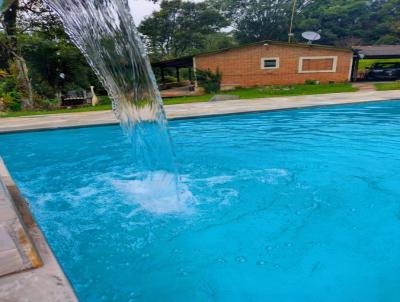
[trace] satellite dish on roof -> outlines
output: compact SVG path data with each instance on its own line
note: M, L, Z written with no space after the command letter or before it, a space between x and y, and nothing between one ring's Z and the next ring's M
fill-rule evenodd
M307 31L302 33L302 37L307 40L308 40L308 44L312 44L313 41L317 41L318 40L322 37L321 36L318 32L308 31Z

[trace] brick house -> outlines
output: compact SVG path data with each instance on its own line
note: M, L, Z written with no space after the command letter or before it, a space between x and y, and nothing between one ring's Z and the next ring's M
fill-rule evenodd
M313 44L303 44L266 41L235 47L162 62L155 63L152 67L160 67L162 77L164 68L176 68L178 80L179 80L179 68L190 68L205 70L209 69L215 72L217 68L222 74L222 88L239 86L248 87L262 85L302 84L307 80L317 80L324 84L331 81L338 82L345 82L351 79L353 60L353 50Z

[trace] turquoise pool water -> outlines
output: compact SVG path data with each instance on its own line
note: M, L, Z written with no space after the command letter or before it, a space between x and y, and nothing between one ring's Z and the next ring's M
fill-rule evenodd
M117 126L0 135L0 151L18 184L31 204L33 212L82 301L202 301L343 302L399 302L400 295L400 101L386 102L174 121L170 125L183 182L181 202L170 201L165 189L166 177L156 172L151 179L138 181L128 144Z

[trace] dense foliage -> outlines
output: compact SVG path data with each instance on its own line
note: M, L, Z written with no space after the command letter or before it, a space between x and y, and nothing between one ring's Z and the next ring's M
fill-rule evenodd
M289 20L291 13L292 0L210 0L210 4L214 7L224 16L229 20L232 27L235 38L241 43L248 43L263 40L286 40L288 31Z
M141 23L138 29L143 34L145 42L151 54L156 58L173 58L205 49L210 35L216 34L221 28L228 25L227 21L219 12L203 2L199 3L187 2L180 0L168 0L161 3L160 11L155 12Z
M217 14L225 20L220 25L226 25L225 30L221 34L228 39L233 37L229 44L240 43L246 43L269 39L274 40L287 41L293 5L296 2L293 27L294 41L302 41L301 32L309 30L320 31L322 38L318 43L342 46L350 46L358 44L400 44L400 0L299 0L295 2L291 0L206 0L202 5L202 9L213 12L214 18ZM196 36L201 26L197 23L204 21L198 20L195 26L188 26L181 20L191 20L191 9L180 11L179 19L170 14L170 5L180 5L181 1L177 0L163 0L159 10L142 22L140 27L148 42L150 52L164 55L158 45L159 37L163 37L173 45L178 38L181 43L180 37L187 35L191 39L202 36ZM210 49L196 40L192 46L180 51L180 56L195 51L209 50ZM165 26L161 26L159 21L160 15L172 22ZM224 46L216 44L212 48L221 48ZM170 56L173 52L163 52ZM174 32L175 37L170 35L170 31ZM157 30L157 36L153 32Z
M17 78L15 73L10 73L4 70L0 70L0 111L3 111L7 109L13 111L19 111L21 108L21 96L17 88Z
M70 41L66 35L57 16L50 12L41 0L15 0L0 18L0 70L3 74L0 78L0 110L17 110L23 108L28 108L50 109L60 104L59 96L69 91L82 89L89 90L91 85L95 86L100 93L104 93L104 90L80 52Z
M297 17L296 28L297 37L304 30L320 30L322 37L321 43L332 44L342 46L348 46L364 44L400 44L400 0L310 0L304 7Z
M54 98L57 93L66 93L72 90L84 89L88 90L91 85L101 87L93 73L78 49L65 37L59 37L52 39L48 36L39 33L35 33L31 35L19 35L19 43L22 53L28 64L33 87L36 93L46 98Z

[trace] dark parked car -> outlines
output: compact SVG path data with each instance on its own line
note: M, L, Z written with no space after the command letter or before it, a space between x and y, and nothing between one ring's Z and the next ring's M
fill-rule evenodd
M386 63L376 63L371 66L367 74L367 79L370 80L395 80L400 79L400 62L388 62Z

